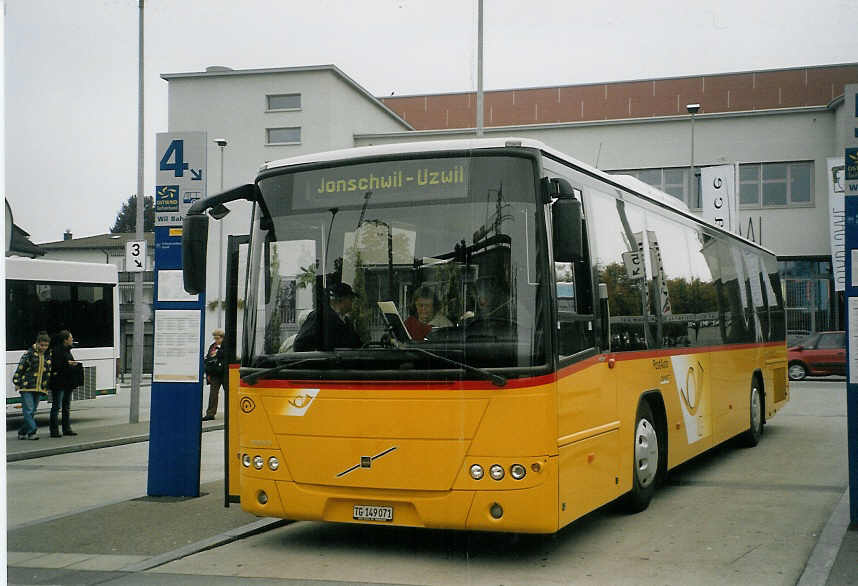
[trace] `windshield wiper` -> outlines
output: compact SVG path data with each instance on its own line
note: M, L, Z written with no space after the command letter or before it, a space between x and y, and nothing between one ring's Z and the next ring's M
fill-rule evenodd
M240 376L241 380L253 386L259 379L267 377L269 375L280 373L302 364L315 361L329 362L330 361L341 361L340 357L337 355L326 354L324 355L309 357L268 368L261 369L257 369L250 373Z
M443 356L417 346L407 345L399 348L406 351L413 350L435 359L458 367L472 373L478 374L483 378L491 381L495 386L502 387L507 383L507 378L482 368L475 367Z
M326 353L312 356L267 368L253 368L251 372L241 375L241 380L253 386L260 379L288 371L300 365L304 365L315 362L320 363L342 363L344 359L339 354ZM484 379L490 380L495 386L502 387L506 385L507 378L482 368L472 366L467 364L435 353L417 346L401 346L397 349L406 353L412 350L434 359L478 375Z

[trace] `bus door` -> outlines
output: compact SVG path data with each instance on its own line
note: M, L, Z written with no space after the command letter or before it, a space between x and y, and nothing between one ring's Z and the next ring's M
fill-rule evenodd
M240 326L242 322L239 305L244 290L248 251L249 235L230 235L228 240L226 270L225 313L225 355L229 371L224 383L225 402L224 466L225 474L225 506L240 501L239 470L240 464L238 414L238 400L239 368L241 357L241 347L238 341L241 335Z
M587 237L587 219L582 221L583 243L582 257L569 262L554 262L556 322L555 355L558 371L557 387L559 478L559 520L561 526L618 496L617 467L619 444L619 430L615 371L607 369L607 361L613 355L600 353L597 337L599 330L594 304L595 300L590 248ZM582 191L575 189L576 197L580 200Z

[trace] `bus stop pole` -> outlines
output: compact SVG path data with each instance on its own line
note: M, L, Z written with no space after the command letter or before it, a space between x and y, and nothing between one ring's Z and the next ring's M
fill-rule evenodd
M858 526L858 98L858 84L851 84L844 87L845 129L845 175L844 188L846 279L845 289L847 306L847 320L847 442L850 512L850 521L852 526Z
M144 0L139 0L138 27L138 138L137 171L136 224L136 239L140 241L144 240L144 198L143 189L144 139L144 80L143 76L144 32ZM143 331L144 311L142 290L143 272L135 272L134 277L134 312L132 374L129 411L129 423L139 423L140 385L142 376L143 348Z

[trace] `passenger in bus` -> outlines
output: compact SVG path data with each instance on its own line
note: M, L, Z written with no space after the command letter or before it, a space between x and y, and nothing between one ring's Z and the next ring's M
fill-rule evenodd
M453 326L452 322L440 312L440 302L434 291L429 286L422 286L414 293L413 312L405 321L405 326L413 340L422 341L435 328Z
M284 353L295 352L295 341L298 335L298 331L286 338L279 348L279 353ZM296 324L299 332L310 313L310 310L301 310L298 315Z
M204 365L206 380L209 385L209 397L208 404L205 416L202 417L202 421L209 421L214 420L217 411L219 399L219 392L223 385L224 369L224 358L222 345L224 340L225 332L221 329L216 329L212 331L213 341L207 351L204 361Z
M35 414L41 397L46 396L49 382L51 367L51 361L49 349L50 343L50 338L46 332L40 332L33 346L27 350L20 360L13 377L13 384L21 396L24 423L18 432L18 439L38 440L38 429L35 419Z
M355 330L349 315L352 310L355 294L350 285L346 283L339 283L329 289L329 304L310 313L306 320L300 329L294 343L294 350L298 352L320 350L330 350L336 348L359 348L363 345L360 337Z
M78 435L72 429L70 423L70 403L73 391L78 382L76 374L81 367L79 362L75 361L71 352L74 341L72 334L67 330L62 330L54 336L51 345L51 359L52 367L49 385L51 390L52 400L50 415L50 437L55 438ZM59 417L61 409L62 434L59 430Z

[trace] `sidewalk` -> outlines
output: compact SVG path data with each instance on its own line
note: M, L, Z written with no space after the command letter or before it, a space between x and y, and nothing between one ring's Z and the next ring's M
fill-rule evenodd
M223 480L200 485L200 497L143 497L122 501L10 528L7 533L7 571L10 584L67 583L92 584L146 570L287 523L278 519L260 519L241 510L239 505L224 506ZM140 422L128 424L127 385L122 386L118 397L100 398L84 406L72 407L72 424L79 435L49 438L47 413L37 415L40 440L17 440L17 428L20 422L13 419L7 421L7 463L61 454L149 441L148 382L141 390ZM201 433L224 429L222 411L216 420L201 422Z
M858 526L847 530L841 543L837 557L831 570L829 575L827 584L832 586L847 585L858 585Z
M797 584L801 586L816 586L827 585L831 586L858 585L858 524L849 528L849 494L847 489L818 537L817 542L806 564L805 569Z
M7 534L9 582L21 584L54 583L96 584L133 573L142 572L195 553L216 547L287 523L277 519L259 519L241 510L237 504L224 508L222 481L201 485L200 498L146 497L125 501L11 530Z
M117 395L101 397L78 404L72 403L71 410L72 426L78 435L51 439L49 430L48 401L43 401L36 417L40 439L36 441L17 439L17 430L22 421L20 416L7 417L6 446L6 462L12 462L61 454L149 441L149 430L151 379L147 374L141 382L137 423L129 423L129 402L130 376L123 382L118 382ZM222 403L216 420L201 422L201 431L206 432L224 429Z
M64 436L60 438L51 438L47 428L47 420L43 421L40 415L37 419L40 428L38 441L22 440L17 439L17 431L13 429L7 432L7 462L12 462L42 457L140 442L149 441L149 419L136 423L116 423L108 420L105 425L94 427L85 427L76 426L79 436ZM223 418L219 420L201 422L202 432L206 432L224 429Z

